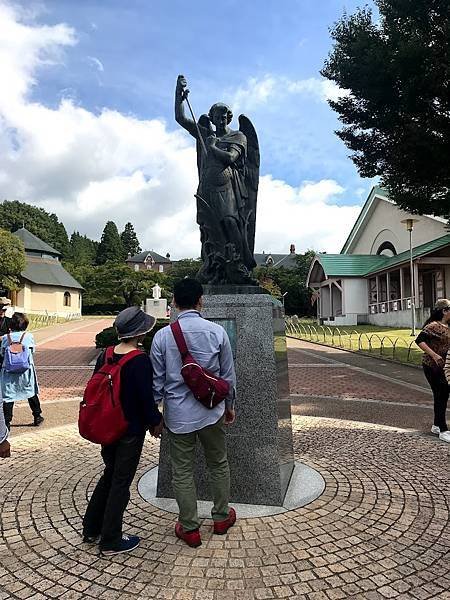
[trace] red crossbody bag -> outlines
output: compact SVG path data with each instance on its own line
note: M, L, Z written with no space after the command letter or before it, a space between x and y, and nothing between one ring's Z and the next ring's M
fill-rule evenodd
M215 375L210 371L200 365L192 356L189 351L179 322L176 321L170 325L175 341L180 352L183 365L181 369L181 374L186 384L192 392L196 399L204 406L210 410L226 399L229 392L230 386L228 382L221 378Z

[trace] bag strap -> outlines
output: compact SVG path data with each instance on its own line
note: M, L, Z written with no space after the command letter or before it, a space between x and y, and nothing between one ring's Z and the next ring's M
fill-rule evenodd
M145 353L141 350L138 349L131 351L121 357L117 363L120 367L121 367L129 361L135 357Z
M21 345L26 334L26 331L24 331L21 336L19 340L19 342Z
M170 324L173 335L179 351L183 358L189 353L186 343L181 327L178 320Z
M114 351L114 346L108 346L104 351L104 364L108 364L112 362Z
M7 335L7 339L9 347L12 343L13 343L11 337L10 333L9 332L5 335Z
M125 354L117 361L116 365L121 367L134 357L138 355L143 354L142 350L137 349L129 352ZM105 349L104 355L104 364L112 364L112 361L114 353L114 346L110 346Z

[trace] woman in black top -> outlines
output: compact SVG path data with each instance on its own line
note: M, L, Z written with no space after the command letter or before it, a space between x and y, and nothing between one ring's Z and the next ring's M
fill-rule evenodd
M83 540L87 543L97 543L98 537L102 554L109 555L131 551L139 545L139 537L122 534L123 515L130 497L130 487L138 466L147 429L156 438L160 437L163 426L162 416L153 400L152 385L152 366L148 354L143 352L129 360L121 369L120 398L124 415L128 423L128 432L115 443L103 447L101 452L105 467L104 472L97 485L89 502L83 521ZM154 327L155 319L136 307L130 307L121 312L116 318L115 325L120 342L114 349L113 360L117 361L126 354L136 350L143 337ZM104 352L98 359L95 370L100 369L104 362Z
M450 300L442 299L437 301L430 317L426 322L421 332L416 339L416 343L424 352L422 362L423 370L433 392L434 400L434 423L431 429L432 433L438 435L442 441L450 442L450 434L446 420L446 411L450 392L450 388L444 373L444 366L450 343L449 331L450 315Z

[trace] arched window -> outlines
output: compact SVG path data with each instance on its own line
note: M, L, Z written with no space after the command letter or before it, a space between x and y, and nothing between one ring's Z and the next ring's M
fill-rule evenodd
M377 255L382 255L390 257L398 255L396 249L392 243L388 241L384 241L379 247L377 251Z
M67 290L64 294L64 306L69 307L71 306L71 295Z

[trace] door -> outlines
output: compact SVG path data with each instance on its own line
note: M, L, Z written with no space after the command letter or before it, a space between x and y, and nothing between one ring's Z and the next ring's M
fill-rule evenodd
M423 272L422 276L423 288L423 304L424 308L432 308L436 301L436 277L434 272Z

